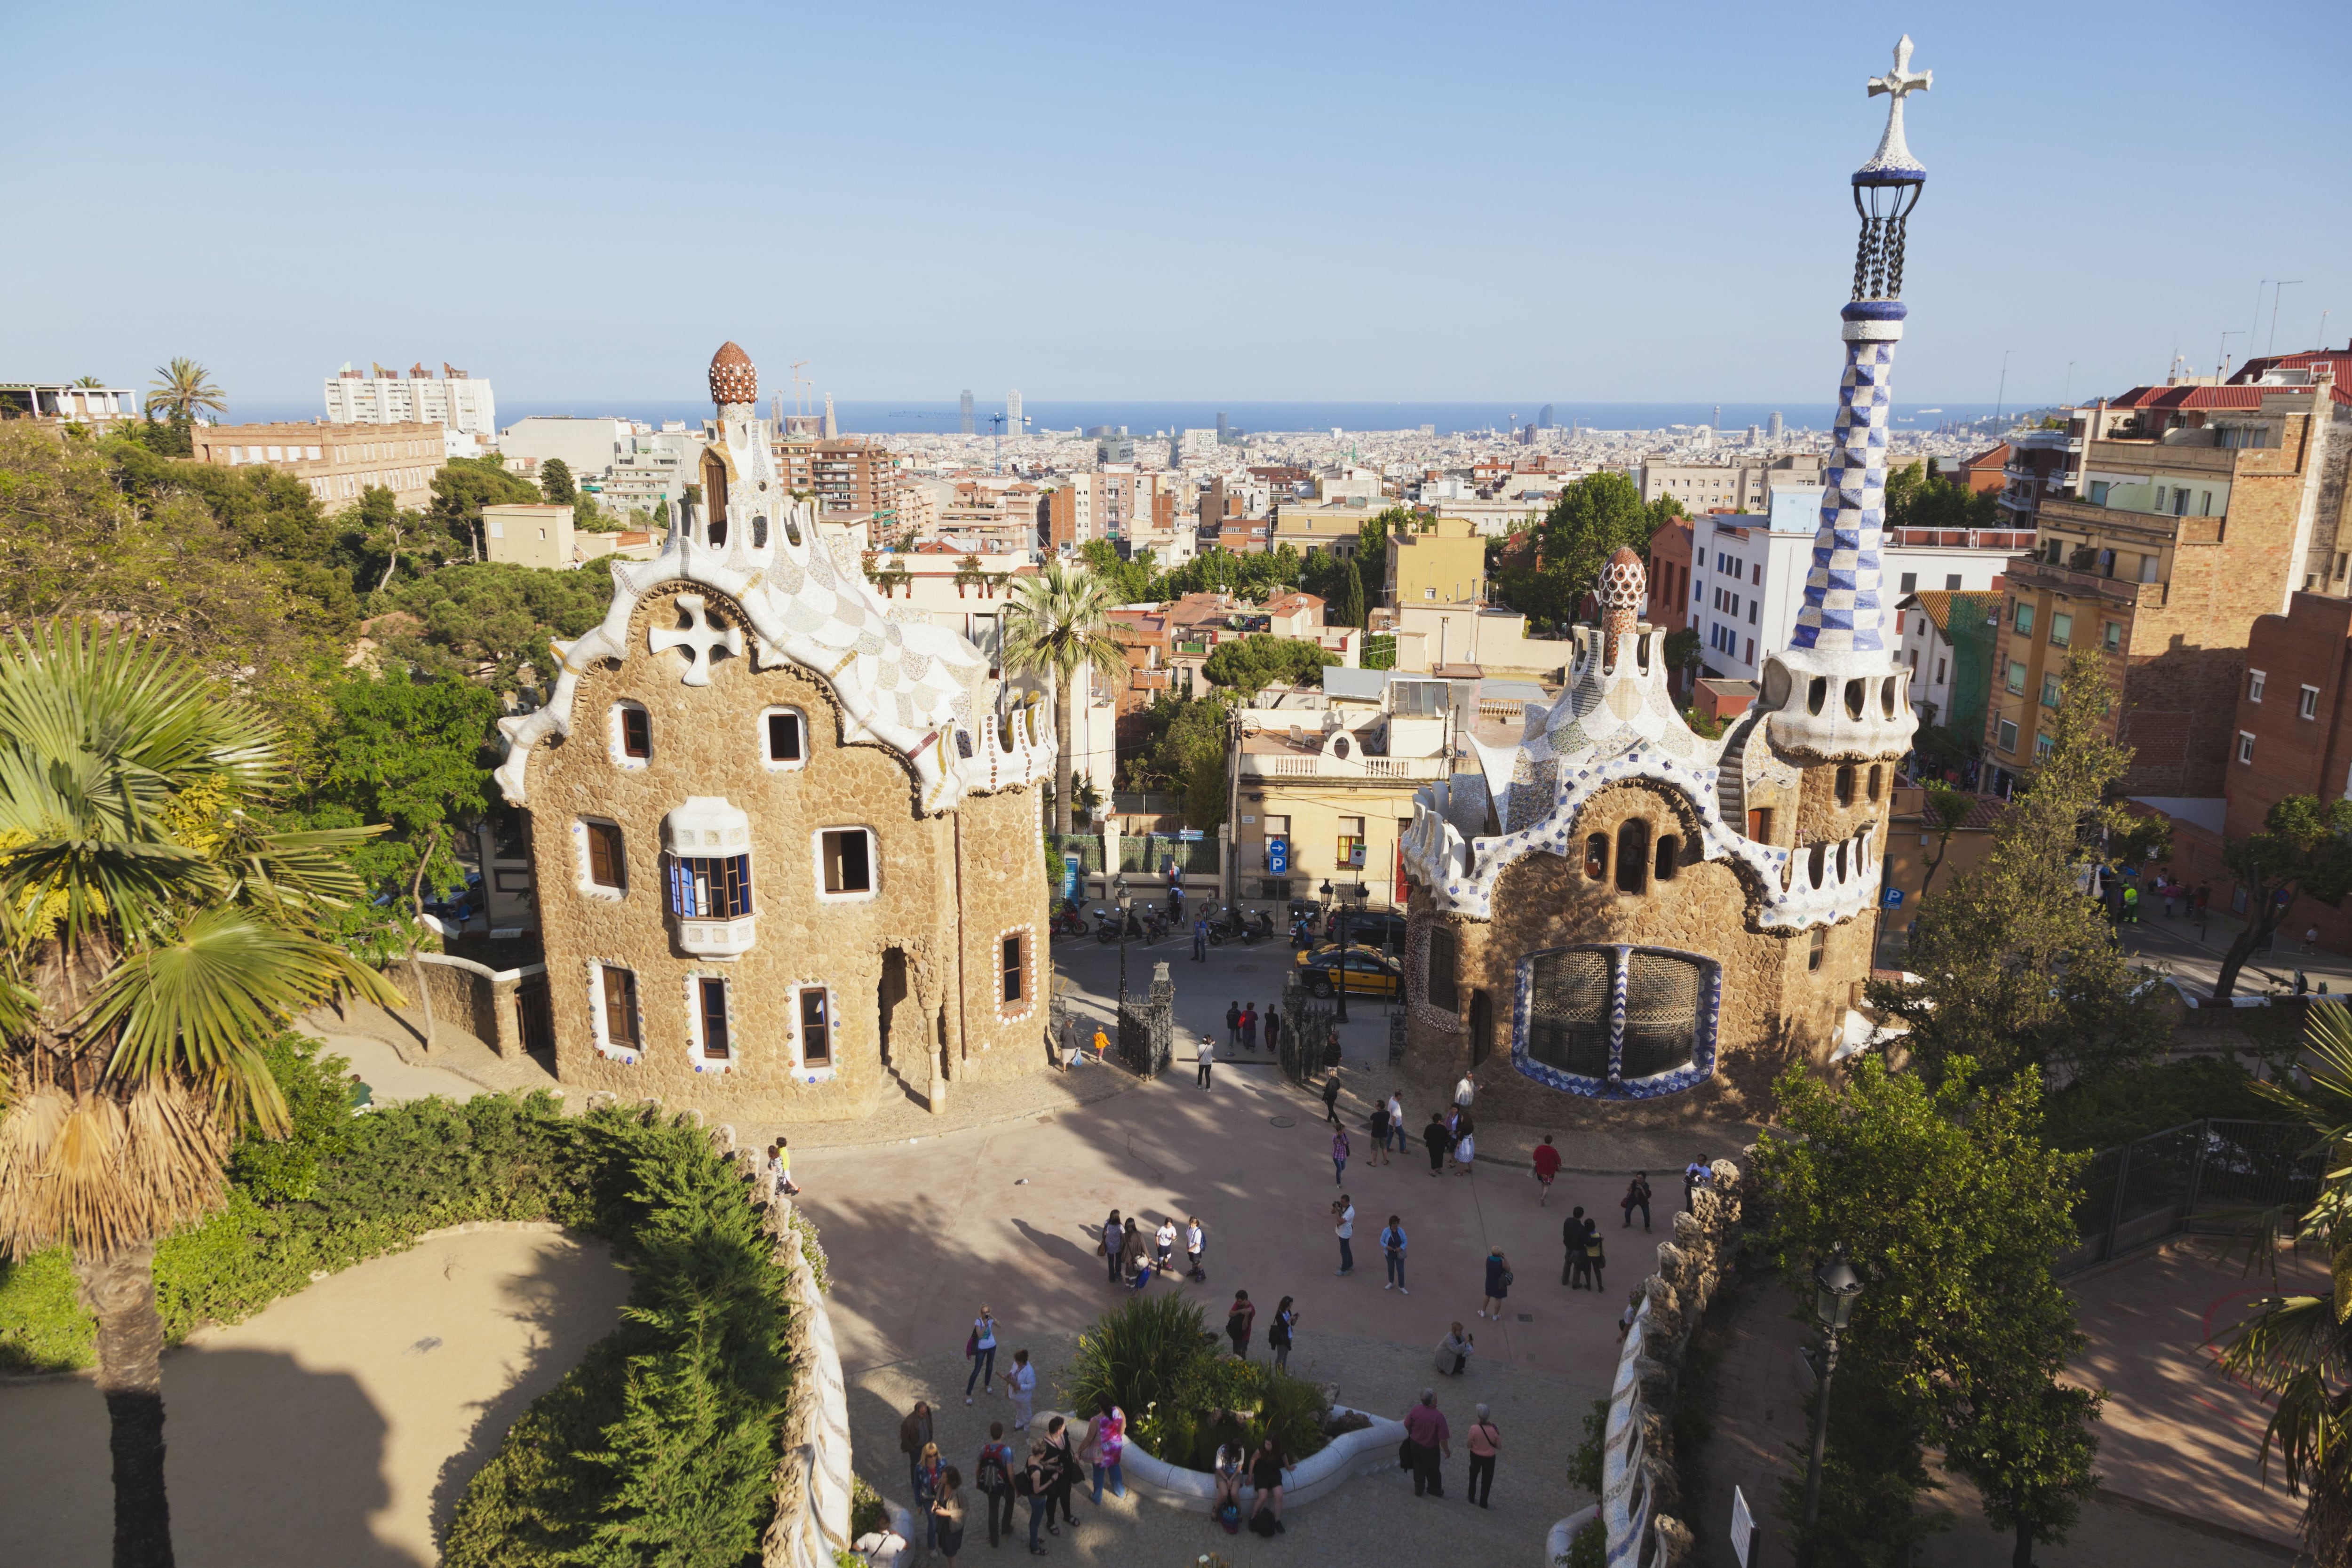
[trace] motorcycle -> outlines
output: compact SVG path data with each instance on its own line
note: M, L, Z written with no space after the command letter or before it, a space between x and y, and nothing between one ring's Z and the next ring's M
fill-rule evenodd
M1245 942L1254 942L1269 939L1275 934L1276 927L1270 911L1261 910L1251 912L1245 919L1244 934Z
M1121 939L1119 912L1114 908L1107 907L1096 910L1097 923L1093 933L1098 943L1108 945ZM1144 933L1134 910L1130 908L1126 918L1126 935L1131 939L1140 940Z
M1066 905L1054 915L1049 926L1049 932L1052 937L1076 936L1082 937L1087 934L1088 928L1081 911L1075 906Z
M1143 925L1149 940L1154 942L1164 940L1170 933L1171 928L1168 917L1160 912L1156 906L1146 906L1143 920Z
M1221 945L1227 940L1244 940L1247 924L1240 912L1227 906L1210 918L1207 931L1207 940L1212 946Z

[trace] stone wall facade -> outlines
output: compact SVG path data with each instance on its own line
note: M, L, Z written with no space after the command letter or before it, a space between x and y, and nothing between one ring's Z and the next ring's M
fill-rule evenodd
M509 971L494 971L478 963L447 954L419 953L414 963L403 957L385 965L386 974L415 1005L429 994L437 1023L467 1030L508 1059L520 1059L526 1050L517 1008L517 994L523 981L544 973L544 964L533 964Z
M715 656L707 664L648 647L649 633L704 619L715 635L746 629L742 608L707 586L681 581L646 592L630 615L621 659L603 659L576 677L571 731L532 760L529 799L559 1079L588 1089L779 1118L854 1119L904 1088L940 1110L952 1083L1044 1069L1049 955L1036 791L1024 787L972 795L938 816L920 811L914 772L898 752L873 742L844 743L844 715L827 682L791 661ZM749 855L753 916L748 948L730 957L687 952L670 901L664 820L690 798L717 799L749 817L749 842L723 849ZM822 833L847 827L873 835L873 890L855 897L824 893ZM727 982L728 1056L718 1060L698 1047L698 981ZM619 888L594 884L588 835L593 826L618 827L623 853ZM606 970L635 977L635 1040L612 1033ZM781 764L768 757L766 716L782 710L800 715L801 760ZM831 1034L826 1058L815 1056L802 1026L803 991L822 991ZM649 755L625 755L622 711L642 710ZM1019 944L1011 984L1005 962L1007 942Z

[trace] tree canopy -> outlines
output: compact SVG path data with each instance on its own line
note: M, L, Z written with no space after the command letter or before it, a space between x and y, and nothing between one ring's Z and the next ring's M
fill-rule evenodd
M535 484L506 472L499 458L488 457L480 458L450 458L431 479L431 514L446 530L452 543L473 561L481 561L487 553L481 509L486 505L531 503L546 500Z
M541 489L547 501L558 504L568 504L574 500L578 491L568 463L559 458L551 458L541 465L540 473Z
M1319 684L1321 668L1340 663L1339 658L1313 642L1263 634L1251 634L1238 640L1220 643L1204 661L1202 674L1214 685L1230 688L1247 697L1268 686Z
M1889 475L1885 486L1885 516L1886 527L1953 530L1999 527L1999 510L1994 491L1978 491L1927 472L1924 461L1915 461Z
M2282 798L2267 811L2263 832L2225 843L2222 860L2248 891L2247 920L2225 952L2212 994L2219 999L2231 995L2244 963L2273 935L2296 893L2334 903L2352 890L2352 800L2302 795Z
M1605 471L1591 474L1566 488L1532 531L1533 554L1528 564L1504 567L1497 596L1535 620L1559 621L1573 618L1586 596L1596 589L1601 566L1622 546L1646 557L1651 536L1668 521L1685 513L1670 496L1644 505L1633 481L1622 473Z

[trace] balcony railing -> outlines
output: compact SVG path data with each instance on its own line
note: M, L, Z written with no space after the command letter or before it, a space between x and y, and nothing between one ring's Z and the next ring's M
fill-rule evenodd
M1244 776L1280 778L1355 779L1374 782L1408 782L1433 781L1444 777L1444 758L1399 758L1357 755L1343 760L1322 753L1297 754L1244 752L1241 761Z
M2030 530L1972 530L1896 529L1888 531L1885 541L1889 547L2030 550L2035 542L2035 533Z
M2011 557L2005 574L2011 589L2046 588L2073 595L2090 595L2134 607L2158 607L2167 604L2167 584L2160 583L2135 583L2051 563L2035 556Z

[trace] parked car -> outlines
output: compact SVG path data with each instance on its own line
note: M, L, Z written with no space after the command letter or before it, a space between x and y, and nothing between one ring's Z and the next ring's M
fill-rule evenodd
M1382 951L1392 950L1401 953L1405 951L1408 924L1406 915L1401 910L1385 910L1350 912L1346 922L1348 940L1351 945L1360 945Z
M1330 997L1338 988L1334 978L1343 973L1346 989L1349 994L1369 994L1386 997L1402 994L1402 967L1371 947L1351 946L1343 955L1336 944L1300 953L1296 961L1304 987L1316 997Z

